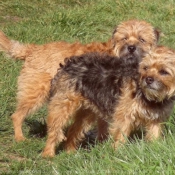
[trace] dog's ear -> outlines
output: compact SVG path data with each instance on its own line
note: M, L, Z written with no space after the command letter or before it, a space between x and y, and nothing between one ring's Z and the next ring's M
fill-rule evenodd
M112 37L113 37L117 31L117 27L115 27L114 32L113 30Z
M112 45L114 49L116 43L114 42L115 40L114 39L114 35L115 35L117 31L117 27L116 26L112 34Z
M117 26L116 26L112 34L112 39L113 39L115 34L117 31Z
M158 42L161 34L162 34L161 30L157 28L154 28L155 38L156 38L156 42Z

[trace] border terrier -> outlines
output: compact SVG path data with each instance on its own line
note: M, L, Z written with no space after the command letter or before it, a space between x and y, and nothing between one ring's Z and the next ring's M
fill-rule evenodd
M157 47L154 51L148 54L141 60L141 58L136 56L118 58L102 54L91 53L80 56L74 56L65 60L65 64L61 66L51 83L49 110L47 121L48 129L48 136L45 148L42 154L45 157L51 157L55 155L55 150L56 144L66 140L66 149L68 152L76 149L78 142L83 138L84 132L85 134L98 117L108 122L108 130L110 135L113 139L115 148L117 148L120 143L124 143L131 133L132 132L141 127L145 129L145 138L148 140L158 139L162 134L162 124L167 121L172 112L174 103L173 98L175 94L175 52L165 47ZM64 135L63 129L71 118L74 122L69 128L66 138Z
M22 124L24 120L29 114L33 113L41 107L48 99L50 87L50 82L56 73L58 68L58 63L63 63L65 58L72 56L77 56L85 53L92 52L108 53L109 55L121 57L130 57L130 55L137 56L143 56L147 52L156 46L159 36L159 31L155 29L152 25L144 21L134 20L130 20L120 24L114 31L111 39L106 42L102 43L94 42L84 45L80 43L70 43L62 41L58 42L50 43L42 45L30 44L23 44L17 41L11 40L2 32L0 32L0 49L6 53L13 58L16 59L24 60L24 64L19 76L18 79L17 105L16 110L12 115L13 124L15 133L15 140L18 141L24 140L25 138L22 131Z

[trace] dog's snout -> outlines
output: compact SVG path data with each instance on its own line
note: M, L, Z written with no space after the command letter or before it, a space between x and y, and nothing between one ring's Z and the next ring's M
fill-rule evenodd
M133 45L129 45L131 46L128 46L128 50L131 54L132 53L136 50L136 47Z
M152 77L146 77L146 83L148 84L152 84L154 82L154 78Z

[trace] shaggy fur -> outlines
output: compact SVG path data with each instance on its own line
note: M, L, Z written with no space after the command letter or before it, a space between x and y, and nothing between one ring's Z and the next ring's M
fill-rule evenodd
M23 44L16 41L10 40L4 33L0 32L0 49L15 59L24 60L24 64L18 79L17 106L15 111L12 116L15 134L15 140L20 141L25 139L22 132L22 124L24 120L30 113L34 112L40 108L47 100L49 95L50 86L50 82L56 73L58 68L58 63L63 63L65 58L75 55L80 55L89 52L94 52L107 53L115 56L130 57L130 55L142 57L145 53L149 51L156 46L159 36L159 32L156 30L148 23L144 21L132 20L121 23L117 28L116 28L111 39L107 42L101 43L94 42L89 44L84 45L80 43L76 43L58 42L50 43L42 45L30 44Z
M83 133L88 131L91 124L95 122L98 117L110 123L108 129L115 142L114 146L117 147L120 142L125 143L125 137L129 136L131 132L141 127L145 128L146 132L146 139L149 140L160 138L162 131L162 123L166 121L169 117L173 108L173 100L172 98L175 94L175 53L167 48L159 47L152 52L152 53L145 56L140 64L138 73L139 57L123 57L119 59L102 54L93 53L75 57L72 57L65 61L65 65L61 65L61 68L56 75L52 82L51 89L51 96L49 106L48 123L48 137L45 148L43 152L43 156L54 156L56 144L66 139L66 143L65 147L68 152L76 149L78 143L83 137ZM66 138L63 133L64 128L69 119L74 119L74 123L70 127Z

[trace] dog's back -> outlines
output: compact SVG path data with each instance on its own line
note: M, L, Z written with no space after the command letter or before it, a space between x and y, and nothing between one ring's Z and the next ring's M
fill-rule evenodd
M60 76L67 74L69 81L73 79L75 91L81 92L82 96L88 99L98 107L102 111L108 114L112 112L113 107L116 103L119 97L121 88L124 80L129 78L134 80L138 78L138 68L139 58L129 58L131 59L113 57L106 54L94 53L89 53L79 56L74 56L66 59L64 65L60 65L61 69L60 69L52 82L51 92L56 89L54 81L59 81Z

